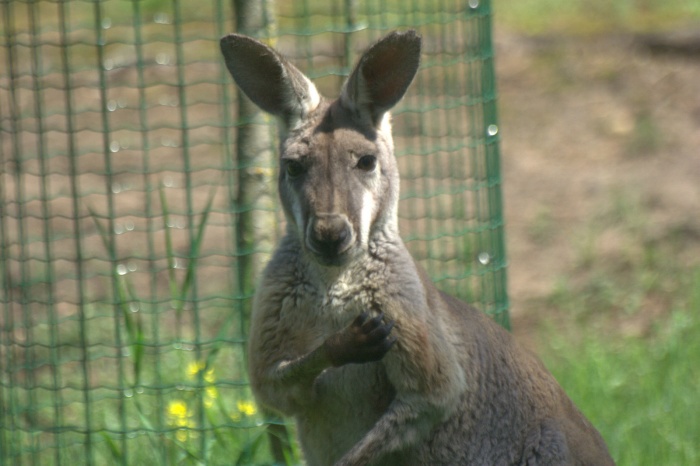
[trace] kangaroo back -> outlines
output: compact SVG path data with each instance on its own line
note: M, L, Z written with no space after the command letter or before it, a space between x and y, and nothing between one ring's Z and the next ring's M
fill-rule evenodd
M398 233L399 176L393 148L389 110L402 98L419 68L421 38L413 31L391 33L367 49L344 85L339 98L328 102L306 76L271 48L251 38L234 34L222 38L221 47L231 76L252 101L280 119L279 193L288 227L256 290L249 342L249 374L255 395L260 404L295 418L304 455L308 465L335 465L612 464L603 440L535 357L518 347L507 332L468 305L437 290L409 254Z

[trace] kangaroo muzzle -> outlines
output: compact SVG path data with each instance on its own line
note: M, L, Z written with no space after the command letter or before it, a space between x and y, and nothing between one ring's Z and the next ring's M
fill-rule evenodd
M307 247L320 261L326 265L341 265L346 254L351 248L355 241L355 235L354 230L346 215L342 214L324 213L320 213L312 217L307 226L305 242Z

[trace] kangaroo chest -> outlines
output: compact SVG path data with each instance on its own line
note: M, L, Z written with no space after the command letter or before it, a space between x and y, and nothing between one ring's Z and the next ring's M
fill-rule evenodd
M315 379L311 394L313 401L306 411L297 416L300 440L306 446L305 451L313 451L325 458L318 458L318 464L330 464L324 459L335 458L355 444L374 424L385 411L395 396L395 391L388 379L382 362L361 364L351 364L326 370ZM304 280L297 281L293 298L285 300L281 317L284 323L281 330L293 345L296 356L310 352L322 344L327 337L348 325L362 312L380 312L377 291L363 280L361 274L353 274L353 280L344 280L342 275L329 286L314 285Z

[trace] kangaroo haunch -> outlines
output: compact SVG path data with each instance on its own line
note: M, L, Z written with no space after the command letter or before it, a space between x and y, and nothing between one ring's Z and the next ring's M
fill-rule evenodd
M274 50L250 37L232 34L220 40L228 70L245 94L263 110L279 117L281 134L279 192L287 222L287 231L265 271L255 297L249 343L249 371L254 394L260 404L295 418L306 462L313 466L345 465L613 465L602 438L537 359L515 343L510 334L469 305L439 291L411 257L398 233L399 175L393 149L389 110L401 99L417 72L422 39L413 31L391 33L366 50L335 101L324 100L309 79Z

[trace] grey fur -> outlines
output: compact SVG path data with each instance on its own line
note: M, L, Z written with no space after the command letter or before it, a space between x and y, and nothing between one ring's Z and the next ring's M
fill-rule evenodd
M518 346L507 332L470 306L437 290L413 260L399 237L397 215L399 179L387 111L402 97L418 68L421 39L414 31L387 35L364 54L336 102L321 100L312 84L302 73L265 45L245 36L231 35L222 39L222 49L233 77L250 98L268 112L281 116L286 128L281 143L279 193L287 219L287 232L265 271L255 297L249 345L249 369L254 394L261 405L295 418L305 459L310 466L413 465L614 465L601 436L578 410L535 356Z

